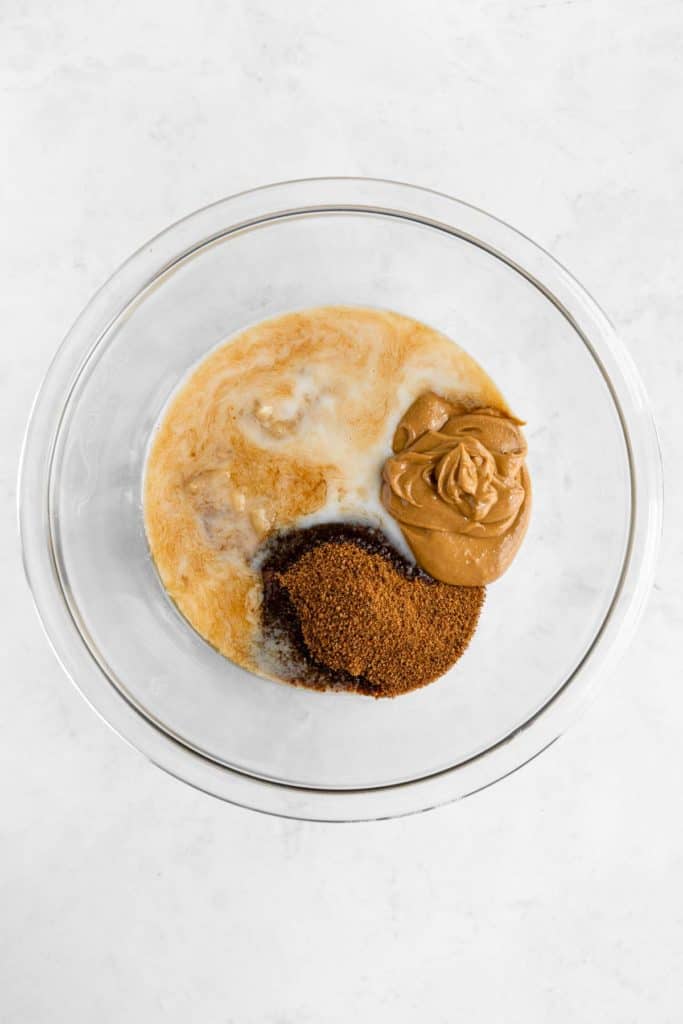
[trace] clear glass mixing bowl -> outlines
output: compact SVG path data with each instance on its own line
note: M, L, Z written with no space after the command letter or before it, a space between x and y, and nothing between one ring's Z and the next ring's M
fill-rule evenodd
M192 214L145 245L120 268L85 309L59 350L36 400L27 432L20 485L20 520L27 573L45 629L63 666L89 702L118 732L168 772L216 796L266 812L321 821L379 818L412 812L467 795L514 771L554 741L631 636L653 576L661 513L661 471L655 430L641 382L607 318L576 281L543 250L499 220L447 196L393 182L357 179L321 179L278 184L234 196ZM532 525L514 566L489 591L480 626L467 654L442 680L393 701L297 689L252 676L219 655L194 632L167 598L151 562L143 526L140 488L149 436L176 383L208 350L241 327L278 313L327 303L389 308L431 324L461 344L492 375L515 411L526 419L534 497Z

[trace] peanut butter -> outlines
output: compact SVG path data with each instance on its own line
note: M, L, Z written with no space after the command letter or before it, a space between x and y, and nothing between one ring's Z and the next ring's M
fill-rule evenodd
M525 462L527 448L520 421L496 409L487 407L470 411L429 392L419 397L410 407L396 429L393 444L394 455L385 462L381 497L384 505L398 523L419 565L435 578L451 585L484 586L502 575L515 557L528 526L531 504L530 478Z

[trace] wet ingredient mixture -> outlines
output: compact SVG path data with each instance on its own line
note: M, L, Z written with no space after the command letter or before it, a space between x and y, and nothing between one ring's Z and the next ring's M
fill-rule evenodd
M299 638L304 624L318 657L330 657L339 668L331 668L286 640L287 630L277 629L268 600L269 584L262 570L264 551L287 532L323 525L339 530L353 522L380 533L385 544L413 570L423 557L410 532L423 526L407 521L402 496L382 503L382 471L392 454L392 440L405 413L424 395L432 392L461 412L488 409L509 413L502 395L479 365L452 341L430 327L393 312L353 307L323 307L277 317L246 329L206 356L184 381L164 411L150 447L144 487L145 524L151 552L166 591L195 629L222 654L257 674L316 687L339 686L369 692L398 686L388 662L366 652L362 675L354 675L356 663L345 663L341 630L335 650L313 611L302 570L288 578L288 612L295 616L300 607ZM435 592L419 588L421 599L404 589L401 575L392 577L408 615L434 601L434 614L444 614ZM446 664L446 654L436 645L433 666L418 668L415 686ZM364 560L365 581L372 572L388 583L383 564ZM325 564L341 586L341 568L327 560ZM382 606L391 619L397 608L388 597ZM428 529L437 533L440 524L429 520ZM467 471L459 479L467 494ZM403 488L404 473L399 472L397 490ZM355 577L346 581L353 588L361 585Z

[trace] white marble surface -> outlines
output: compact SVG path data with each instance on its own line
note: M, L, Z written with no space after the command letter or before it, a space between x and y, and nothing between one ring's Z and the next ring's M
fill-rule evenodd
M7 0L0 6L0 106L8 159L3 176L1 478L2 658L0 776L0 1022L187 1021L292 1024L349 1021L585 1022L662 1024L681 1020L680 956L683 942L683 829L680 808L682 690L676 635L683 624L682 356L683 266L682 4L671 0L443 3L294 1L98 3ZM316 174L367 174L416 181L465 198L520 226L568 265L609 310L639 366L656 408L667 477L666 523L658 582L636 643L577 727L532 766L464 803L414 818L374 825L322 826L270 819L223 805L164 776L108 731L64 678L40 632L21 572L13 509L18 448L31 399L57 343L92 292L132 249L178 216L225 194L266 181Z

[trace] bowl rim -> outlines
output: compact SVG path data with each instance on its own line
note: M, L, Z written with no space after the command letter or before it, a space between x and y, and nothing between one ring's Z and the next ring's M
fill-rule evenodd
M654 578L662 521L662 468L657 433L644 386L630 356L605 313L578 281L542 247L503 221L477 207L434 190L380 178L318 177L262 185L218 200L176 221L134 252L92 297L58 348L32 406L21 452L18 492L18 511L24 568L43 629L63 669L87 701L114 731L168 773L203 791L240 806L290 818L331 821L370 820L414 813L476 793L527 764L563 734L596 688L597 680L613 667L634 634ZM116 320L175 267L207 246L237 233L285 218L341 212L389 216L441 231L479 247L520 274L560 311L586 346L608 388L620 422L630 468L631 504L630 534L619 581L598 633L564 683L535 714L513 733L468 760L425 777L366 789L316 789L265 779L219 763L182 742L140 711L107 675L79 629L62 586L51 538L50 491L52 459L69 397L87 363Z

